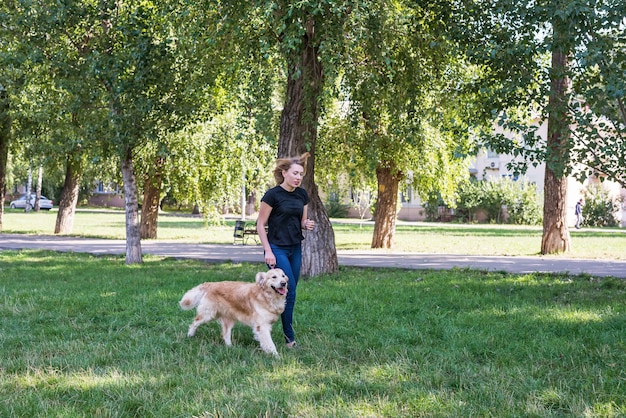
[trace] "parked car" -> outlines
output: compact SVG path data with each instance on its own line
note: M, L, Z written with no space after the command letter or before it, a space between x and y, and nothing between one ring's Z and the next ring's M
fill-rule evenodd
M29 195L22 195L17 199L10 202L10 208L15 209L23 209L26 207L27 197ZM53 208L53 201L49 200L49 199L42 195L40 198L40 209L45 210L49 210ZM36 198L36 194L30 194L30 202L31 208L34 208Z

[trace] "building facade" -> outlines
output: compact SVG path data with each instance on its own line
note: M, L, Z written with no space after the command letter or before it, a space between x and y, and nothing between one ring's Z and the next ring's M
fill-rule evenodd
M489 149L484 149L476 157L471 165L469 174L479 180L495 180L505 177L517 180L512 171L508 169L508 164L514 160L514 156L506 154L499 154ZM400 194L401 208L398 214L398 220L417 221L426 220L426 212L418 197L410 190ZM591 186L599 185L600 181L595 178L588 178L582 184L573 178L568 178L568 225L573 227L575 222L574 208L577 201L585 196L585 190ZM620 227L626 227L626 189L616 182L604 181L602 185L612 198L620 202L620 209L615 215ZM543 194L545 174L545 162L536 166L530 165L522 178L530 182L536 184L538 193ZM547 121L539 127L538 133L543 138L547 138ZM440 208L440 218L447 221L446 217L450 217L450 212L444 208ZM505 133L505 135L513 135L510 133L506 133L498 126L495 133Z

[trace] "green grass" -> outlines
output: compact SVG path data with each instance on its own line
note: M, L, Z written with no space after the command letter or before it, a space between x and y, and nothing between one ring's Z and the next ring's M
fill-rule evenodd
M125 266L124 257L97 257L81 254L34 251L0 251L0 416L5 417L456 417L617 417L626 415L626 281L562 275L514 275L458 269L445 272L341 268L339 274L300 281L295 326L301 349L291 352L278 343L280 360L260 352L249 328L237 326L233 332L234 347L224 347L216 324L203 325L194 339L185 336L194 313L180 310L176 304L185 291L201 282L229 279L251 281L260 264L215 264L147 257L142 265ZM272 331L275 342L282 342L279 322Z
M541 246L542 227L499 225L477 225L424 223L410 224L399 222L397 226L393 251L427 253L528 256L538 254ZM201 217L164 214L159 217L158 240L210 243L232 243L234 219L219 225L207 225ZM594 229L572 230L572 251L564 257L626 260L626 229L617 229ZM79 210L76 214L72 235L80 236L125 239L125 217L123 211L91 211ZM2 233L53 234L57 212L26 213L16 210L7 210L4 216ZM373 225L370 221L362 225L344 220L333 220L337 249L342 250L362 250L370 248L373 234Z

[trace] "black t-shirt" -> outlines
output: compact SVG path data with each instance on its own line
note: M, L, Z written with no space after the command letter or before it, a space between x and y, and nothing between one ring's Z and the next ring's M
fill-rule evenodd
M307 192L298 186L293 192L289 192L279 185L267 191L261 200L270 206L272 210L268 219L268 239L271 244L284 246L295 245L302 241L304 238L302 233L301 224L304 206L309 203L309 197Z

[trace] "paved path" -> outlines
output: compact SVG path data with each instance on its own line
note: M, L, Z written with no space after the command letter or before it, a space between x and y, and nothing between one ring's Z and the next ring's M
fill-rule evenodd
M434 269L469 268L490 271L504 271L512 273L551 272L566 272L572 274L588 274L592 276L610 276L626 278L626 261L571 259L558 257L486 256L456 255L411 253L393 253L373 250L359 251L338 251L339 265L383 268ZM236 262L263 262L261 246L251 245L189 244L177 242L151 241L142 241L142 253L177 258L187 258L215 262L231 261ZM34 235L0 234L0 250L43 249L66 252L81 252L94 254L125 255L125 240L94 239L58 236L40 236Z

